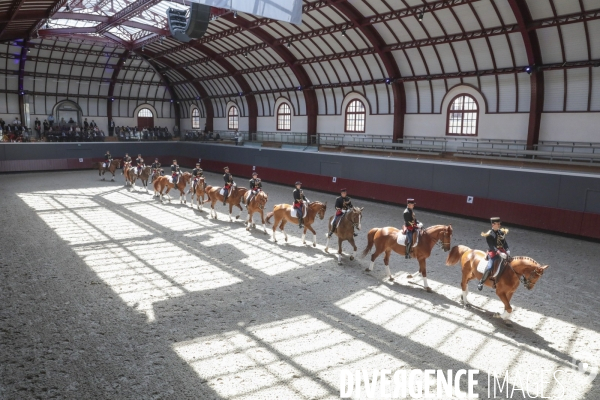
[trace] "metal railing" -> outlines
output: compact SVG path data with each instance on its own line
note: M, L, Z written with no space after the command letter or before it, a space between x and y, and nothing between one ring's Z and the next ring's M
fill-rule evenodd
M343 134L317 133L317 146L352 146L359 147L366 144L372 145L386 145L393 144L393 139L391 135L377 135L355 134Z

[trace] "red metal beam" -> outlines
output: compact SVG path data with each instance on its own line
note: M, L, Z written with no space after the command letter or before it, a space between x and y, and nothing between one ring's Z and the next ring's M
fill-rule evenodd
M129 4L114 15L110 17L108 21L101 23L97 26L97 33L104 33L109 29L116 24L119 24L135 16L157 4L163 0L138 0L134 2Z
M59 60L55 59L36 56L29 56L28 59L35 62L54 63L61 63L64 65L71 65L87 67L96 68L101 68L112 69L114 66L114 64L107 63L103 64L87 62L72 60ZM145 72L149 72L153 69L138 67L129 67L124 66L121 68L130 71ZM16 59L19 57L14 55L8 54L0 54L0 58L5 58Z
M563 25L588 21L596 20L600 19L600 9L591 10L572 14L531 21L527 26L528 30L532 30L539 29L547 27Z
M68 1L69 0L56 0L52 5L47 11L46 16L39 21L29 32L28 37L30 37L31 38L34 33L37 32L42 25L44 21L50 18L62 8Z
M108 92L107 111L107 115L108 125L110 128L113 118L113 113L112 113L114 89L118 76L123 66L129 55L130 51L127 50L123 53L122 53L120 58L113 70L113 73L111 77Z
M104 32L102 35L106 38L120 45L124 48L131 51L131 43L109 32Z
M383 50L385 42L377 30L369 23L365 23L366 20L350 3L333 0L327 0L362 32L365 37L370 43L376 54L378 55L384 66L389 79L394 80L401 77L400 71L396 61L391 53ZM406 97L404 85L394 82L391 85L393 90L394 106L393 141L404 137L404 122L406 111ZM472 0L445 0L439 3L460 3L469 2Z
M77 81L95 82L104 83L111 83L113 79L92 77L84 77L78 78L71 75L34 72L30 72L24 71L23 76L27 77L53 79L61 80L61 79ZM120 84L140 85L161 86L165 85L161 82L124 79L115 79L114 82ZM12 70L0 69L0 74L5 75L19 75L19 71ZM152 68L149 68L142 72L153 72ZM121 68L121 70L127 70L126 66Z
M64 36L69 36L75 34L88 34L86 33L92 34L96 33L96 27L73 27L71 28L62 28L42 29L38 30L39 38L53 37Z
M8 12L9 17L8 21L4 22L0 28L0 39L5 34L11 22L25 2L25 0L13 0L13 4Z
M57 19L83 20L84 21L94 21L102 23L107 23L110 19L110 17L103 15L91 14L85 13L63 12L58 12L51 17ZM169 35L169 30L160 28L160 27L128 20L120 23L120 25L126 26L143 30L162 35Z
M307 143L310 143L310 138L317 133L317 125L318 103L315 91L307 88L312 87L312 83L303 66L297 63L295 56L282 44L277 42L275 38L264 30L260 28L255 28L250 30L251 22L242 17L235 18L230 13L222 17L229 22L240 26L249 31L266 45L270 47L287 65L291 69L302 88L305 100L307 116Z
M527 143L527 149L533 150L534 146L538 144L541 120L541 115L543 111L544 101L544 83L543 72L534 67L542 64L542 57L538 38L537 34L534 30L530 31L527 28L532 22L531 14L525 0L508 0L512 10L518 23L523 40L529 64L532 68L530 76L530 83L531 93Z

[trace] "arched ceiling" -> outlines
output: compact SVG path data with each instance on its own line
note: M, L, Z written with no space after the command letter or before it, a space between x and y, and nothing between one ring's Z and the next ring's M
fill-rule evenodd
M304 1L302 25L296 25L213 8L214 17L204 37L184 45L169 37L164 11L169 7L183 8L182 4L156 0L83 0L61 1L5 0L0 5L0 41L30 38L29 47L45 46L49 39L61 46L92 44L112 54L128 52L161 76L160 81L169 87L171 98L181 101L184 115L192 103L199 104L203 115L224 116L227 102L234 99L239 105L243 115L272 115L275 102L281 96L288 98L299 115L340 114L343 97L350 91L358 91L366 97L375 114L439 113L443 95L456 84L471 84L485 95L488 112L600 111L600 68L593 68L600 63L600 0L378 0L360 1L328 0ZM532 80L523 69L534 64L540 73ZM110 55L116 67L118 56Z

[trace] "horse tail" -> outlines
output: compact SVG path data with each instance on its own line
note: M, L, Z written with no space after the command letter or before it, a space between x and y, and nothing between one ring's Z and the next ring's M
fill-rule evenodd
M211 202L210 189L211 191L212 187L211 185L207 185L205 189L204 187L204 191L207 197L207 202Z
M361 255L361 258L367 257L365 256L370 253L374 244L374 237L380 228L372 228L369 232L367 237L368 239L368 243L366 247L363 251Z
M450 266L454 265L459 262L463 254L468 251L471 250L469 247L461 245L457 245L457 246L452 247L448 256L447 255L446 266Z
M272 211L268 213L266 217L266 220L265 220L268 225L270 225L271 224L270 219L274 214L274 211Z

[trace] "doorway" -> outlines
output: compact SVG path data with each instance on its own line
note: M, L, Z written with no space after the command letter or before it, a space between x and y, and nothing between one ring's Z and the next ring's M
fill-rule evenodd
M143 108L139 110L137 117L137 126L139 130L140 130L144 128L150 128L154 127L154 121L153 114L151 110L147 108Z

